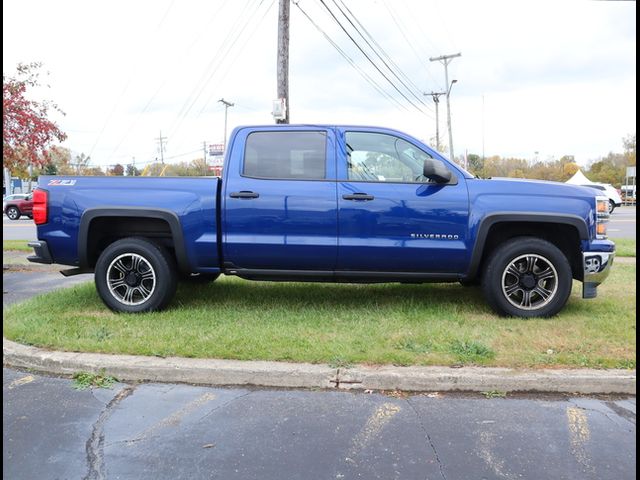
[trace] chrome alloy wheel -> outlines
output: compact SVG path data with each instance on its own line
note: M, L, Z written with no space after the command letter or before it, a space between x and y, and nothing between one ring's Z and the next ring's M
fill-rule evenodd
M558 289L558 274L552 263L543 256L535 254L525 254L516 258L509 263L502 274L502 291L506 299L515 307L525 310L533 310L540 309L552 301Z
M154 270L150 263L142 256L134 253L125 253L117 257L112 261L107 269L106 276L107 284L111 295L124 305L140 305L147 301L152 295L156 287L156 275Z

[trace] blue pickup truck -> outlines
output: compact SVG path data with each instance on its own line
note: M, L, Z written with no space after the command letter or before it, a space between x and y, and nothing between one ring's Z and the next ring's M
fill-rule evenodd
M229 140L222 177L191 178L43 176L34 195L33 215L39 240L30 243L35 252L29 261L70 265L63 275L93 272L98 293L108 307L118 312L142 312L163 309L172 300L178 281L214 281L221 273L251 280L284 281L362 282L459 282L465 285L481 284L488 303L501 315L527 317L556 315L569 299L573 279L583 282L583 298L595 298L598 285L608 276L615 254L615 245L607 239L608 199L592 189L552 182L477 178L416 139L395 130L371 127L306 125L236 127Z

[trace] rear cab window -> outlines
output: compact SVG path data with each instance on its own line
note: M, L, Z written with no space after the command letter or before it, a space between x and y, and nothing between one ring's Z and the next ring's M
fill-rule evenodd
M242 176L265 179L316 180L326 180L326 156L327 134L323 131L266 131L264 132L254 132L248 135L245 148L242 172Z

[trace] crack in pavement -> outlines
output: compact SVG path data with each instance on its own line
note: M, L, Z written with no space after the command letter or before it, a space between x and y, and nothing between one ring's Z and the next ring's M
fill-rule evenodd
M636 424L636 417L635 413L613 402L608 401L604 404L619 416L625 419L634 425Z
M88 467L89 471L83 480L102 480L106 478L104 460L104 433L103 429L104 425L113 412L113 409L123 400L132 394L135 390L135 386L128 386L121 389L106 406L101 413L93 427L91 435L86 444L86 450Z
M249 391L241 395L239 395L220 405L215 407L208 412L199 419L203 420L216 411L238 400L254 393L253 391Z
M621 417L628 422L635 425L635 415L631 412L624 408L616 405L612 402L604 402L605 405L616 414ZM569 403L579 409L590 412L598 413L602 415L612 422L617 426L620 426L618 422L604 411L592 408L586 407L583 405L581 405L572 400L568 400L568 404ZM626 429L626 431L631 433L635 433L635 429L631 428L630 429ZM619 411L618 409L622 410L624 411ZM633 420L630 418L633 417Z
M405 400L411 408L415 414L418 420L419 425L423 431L434 454L439 467L440 473L443 479L446 480L446 476L444 470L444 465L440 459L437 451L429 433L428 432L424 424L422 419L414 405L408 396Z
M158 424L148 429L133 439L120 440L106 444L107 447L120 444L132 445L148 438L149 434L161 426L173 421L176 417L174 416L169 416ZM254 393L250 391L235 397L220 405L216 406L200 417L198 421L203 420L216 411L230 404L235 401ZM210 400L210 397L205 400Z
M177 427L185 417L208 402L213 400L217 397L213 392L207 392L199 397L191 401L178 410L172 413L158 422L154 424L139 434L134 438L128 441L128 443L135 443L151 437L158 431L168 427Z

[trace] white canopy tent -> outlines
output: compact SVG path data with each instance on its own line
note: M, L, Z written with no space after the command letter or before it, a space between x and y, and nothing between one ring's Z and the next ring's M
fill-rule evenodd
M582 185L586 185L595 184L597 183L591 181L584 175L580 169L570 178L565 182L569 184Z

